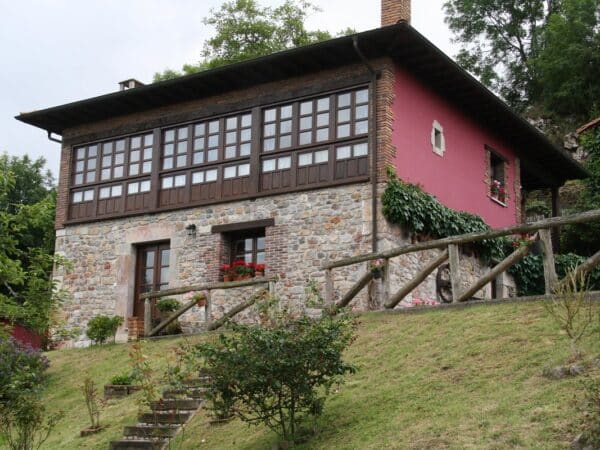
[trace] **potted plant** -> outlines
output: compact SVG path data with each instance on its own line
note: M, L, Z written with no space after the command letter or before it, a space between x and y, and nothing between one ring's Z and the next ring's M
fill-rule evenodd
M181 307L181 303L177 299L171 298L165 298L160 300L156 303L156 307L159 312L159 317L161 321L165 319Z
M265 271L265 264L256 264L255 267L255 276L258 277L264 277Z
M373 278L377 279L382 278L384 270L384 266L385 264L384 260L378 259L369 264L369 269L372 274L373 274Z
M506 195L504 185L501 181L493 179L491 186L491 196L499 201L504 203Z
M230 264L224 264L220 266L220 270L222 274L223 280L225 282L233 281L234 275L232 272L232 268Z
M243 280L251 278L254 274L254 269L253 264L248 264L242 260L237 260L232 263L232 268L234 275L234 280L236 281Z

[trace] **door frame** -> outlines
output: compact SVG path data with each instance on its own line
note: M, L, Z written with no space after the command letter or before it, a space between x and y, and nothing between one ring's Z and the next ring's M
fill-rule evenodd
M172 264L172 253L171 240L167 239L160 240L152 241L138 243L134 245L135 253L134 293L133 304L131 315L140 319L144 319L144 309L143 302L137 300L142 293L141 286L142 288L141 278L142 274L143 260L141 254L144 248L149 247L165 245L168 247L169 253L169 270L171 273ZM152 310L152 316L153 318L157 316L156 305L155 301ZM155 257L155 263L160 260L160 250ZM156 265L154 266L155 276L160 273L160 270L157 271ZM138 312L136 310L136 305L140 304ZM169 280L173 277L170 272L169 276ZM156 279L155 277L152 284L155 284Z

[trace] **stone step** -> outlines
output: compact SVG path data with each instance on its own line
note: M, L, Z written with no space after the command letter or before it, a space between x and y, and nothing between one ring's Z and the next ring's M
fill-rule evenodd
M188 411L166 412L158 411L154 413L145 413L139 416L139 422L146 424L182 424L186 422L192 416L192 412Z
M205 391L207 393L207 388L201 388L175 389L171 389L163 391L163 398L168 399L188 398L195 399L200 399L204 398Z
M179 425L147 425L145 426L137 425L135 426L128 426L124 428L124 436L130 438L138 437L141 438L170 438L175 436L179 429Z
M109 448L109 450L137 450L141 449L146 450L160 450L164 447L168 440L164 439L155 440L143 439L123 439L116 441L111 441Z
M161 399L161 400L153 402L151 406L153 411L168 411L197 410L200 406L202 402L198 399Z
M210 381L210 377L204 376L200 377L183 381L185 382L182 383L188 387L196 388L194 387L207 387Z

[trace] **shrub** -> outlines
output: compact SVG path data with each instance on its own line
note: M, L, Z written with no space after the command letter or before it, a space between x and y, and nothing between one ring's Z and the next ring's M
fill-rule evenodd
M7 338L0 338L0 404L7 404L19 401L21 396L38 392L41 388L45 373L49 365L48 359L38 351L33 349L29 346L23 346L11 337Z
M181 307L181 303L176 299L172 298L165 298L160 300L156 303L156 305L157 309L161 312L174 312L180 308Z
M113 376L110 380L110 384L115 385L132 385L136 378L135 378L134 374L130 373L124 373L117 375Z
M123 322L123 318L120 316L109 317L109 316L100 315L93 318L88 322L87 330L86 333L89 338L98 344L102 344L111 337L113 342L118 328Z
M322 415L325 400L332 386L343 381L343 374L353 373L355 369L343 361L342 353L354 339L355 321L348 316L342 314L334 317L326 316L315 321L306 317L294 318L288 316L273 321L269 327L229 324L232 333L221 334L219 344L201 344L197 346L198 353L205 361L211 377L209 396L215 416L220 417L234 414L249 424L263 423L286 441L292 441L301 437L300 425L304 419Z
M95 430L100 429L100 416L101 410L104 404L99 398L97 389L92 378L86 375L81 386L82 393L83 393L89 418L90 418L90 429Z
M583 382L585 393L584 401L582 406L584 429L582 436L582 440L586 448L600 448L600 376L596 375Z

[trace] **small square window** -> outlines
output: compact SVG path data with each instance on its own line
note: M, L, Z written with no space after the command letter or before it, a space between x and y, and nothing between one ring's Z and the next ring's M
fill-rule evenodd
M250 165L248 164L242 164L238 166L238 175L241 176L248 176L250 173Z
M225 158L229 159L230 158L234 158L236 155L236 147L235 145L233 146L229 146L225 148Z
M141 147L141 137L137 136L139 137L135 137L131 138L131 148L137 148Z
M351 157L351 148L348 146L344 146L342 147L338 147L336 150L336 158L337 160L346 159Z
M263 172L267 172L274 171L276 168L276 160L274 159L266 159L264 160L263 161L262 168Z
M205 173L205 181L208 182L212 182L217 180L217 169L210 169L212 170L207 170Z
M105 199L110 197L110 187L104 187L100 189L99 194L99 199Z
M342 108L345 107L350 106L351 101L351 97L349 93L345 93L338 96L338 108Z
M364 156L368 155L368 144L366 143L362 143L360 144L355 144L353 147L353 156L356 157Z
M308 131L310 132L306 132L300 133L299 141L299 145L303 145L310 144L312 141L312 132Z
M133 182L135 183L129 183L128 186L127 191L128 195L130 195L137 194L139 191L139 183L137 182Z
M122 195L122 185L116 185L111 187L111 196L114 197L118 197Z
M250 155L251 151L251 144L249 143L245 143L240 145L240 156L245 156Z
M308 101L300 104L300 114L302 115L306 115L312 113L313 107L313 103L312 101Z
M445 150L445 143L444 130L440 124L437 120L433 122L431 134L431 143L433 152L440 156L444 156Z
M174 181L174 186L177 187L181 187L185 186L186 182L186 176L184 175L176 175Z
M276 112L277 112L276 108L272 108L274 109L269 109L264 111L264 121L267 122L274 122L276 119Z
M218 133L220 128L218 119L209 123L209 134L211 134Z
M224 170L224 178L227 179L236 177L236 175L237 171L235 166L230 166L232 167L226 167Z
M287 106L282 106L280 110L280 118L283 119L291 118L292 116L292 106L290 105L285 105Z
M329 128L322 128L317 130L316 141L318 142L325 141L329 139Z
M145 180L140 182L140 192L149 192L151 188L151 181L149 180Z
M208 162L217 161L218 159L218 150L216 149L212 149L207 152L207 160Z
M230 117L232 118L227 118L226 123L226 129L228 130L232 130L237 128L238 118L236 117Z
M83 194L83 200L86 201L92 201L94 198L94 190L85 190Z
M355 134L364 134L368 133L368 121L364 120L362 121L357 121L355 124Z
M205 173L202 171L198 172L194 172L192 175L192 184L199 184L204 182L204 177Z
M369 93L368 89L364 89L356 92L356 103L366 103L369 101L368 94Z
M83 193L81 192L75 192L73 195L73 203L79 203L83 201Z
M143 163L143 172L144 174L149 173L151 172L152 162L150 161L148 161Z
M311 165L312 164L313 154L311 153L306 153L304 154L300 154L299 157L298 165L301 166Z
M317 101L317 111L325 111L329 110L329 98L327 97L323 98L322 98Z
M162 179L162 189L171 189L173 186L173 177L166 177Z
M317 151L314 156L315 164L323 163L328 162L328 150L320 150L322 151Z
M288 169L291 167L291 157L289 156L285 157L283 157L278 159L278 168L279 170Z
M165 132L165 142L170 142L174 141L175 137L175 133L174 130L169 130Z
M187 141L182 141L177 143L177 153L180 154L187 152Z
M130 176L134 176L139 174L139 165L137 164L131 164L129 168L129 174Z
M252 118L251 114L246 114L241 117L241 127L250 127L252 123Z
M204 152L195 152L193 156L193 163L196 164L200 164L204 162Z
M291 137L290 135L283 135L285 136L281 136L279 140L279 148L287 148L291 147L292 144Z

